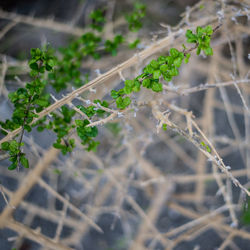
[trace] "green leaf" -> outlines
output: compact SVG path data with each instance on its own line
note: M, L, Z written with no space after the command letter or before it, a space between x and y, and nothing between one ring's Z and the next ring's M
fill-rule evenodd
M65 146L59 143L54 143L53 146L54 148L59 149L63 149L64 147Z
M9 142L3 142L1 145L1 149L6 151L9 150L10 144Z
M121 35L116 35L114 39L114 43L118 45L119 44L123 42L124 41L124 37Z
M29 64L29 66L32 70L37 71L38 71L39 67L38 69L38 64L35 62L33 62Z
M180 67L182 63L182 61L181 57L179 57L174 60L174 64L176 67Z
M8 168L8 170L13 170L17 168L17 162L15 162L11 164Z
M35 101L34 99L34 104L36 104L42 107L47 107L49 104L50 103L46 100L40 99L36 99Z
M38 126L37 129L38 132L42 132L44 129L44 127L40 126Z
M170 55L173 57L178 57L179 53L179 51L177 49L173 48L171 48L170 51Z
M213 34L213 30L211 25L209 25L205 27L204 30L205 31L207 35L212 35Z
M169 72L171 76L177 76L179 73L177 69L178 68L173 67Z
M159 64L156 60L152 60L150 63L150 66L154 69L158 69L159 68Z
M132 49L137 47L137 45L141 42L139 41L141 40L137 39L135 41L129 44L129 48Z
M111 96L113 99L117 99L119 96L118 92L114 90L111 91Z
M160 56L160 58L159 56L157 60L159 64L163 64L166 63L166 58L168 57L164 56Z
M166 72L169 68L167 64L164 64L160 66L160 70L162 73Z
M24 127L24 129L28 131L29 132L31 132L32 129L30 125L25 124Z
M162 84L160 83L155 83L157 82L153 83L152 88L153 91L156 92L161 92L163 88L162 89Z
M23 155L22 154L20 158L21 164L24 166L22 167L29 168L29 163L27 158Z
M133 87L134 85L134 80L125 80L124 84L126 85L124 86Z
M207 144L206 147L207 152L211 153L211 149Z
M84 121L82 120L75 120L75 124L78 126L84 126Z
M131 103L131 99L129 97L121 98L123 97L118 97L116 100L117 108L120 109L124 109Z
M127 80L123 83L125 84L124 90L125 94L130 94L133 90L134 84L135 84L134 80Z
M125 85L124 90L125 94L129 94L133 91L132 87L126 86Z
M199 55L201 51L201 48L199 46L197 49L197 55Z
M142 82L143 87L150 88L151 84L151 83L150 79L144 79Z
M162 126L162 128L165 132L167 129L167 124L164 123Z
M190 43L196 43L197 41L197 36L194 34L193 33L191 30L187 30L186 33L187 42Z
M18 142L14 140L12 140L11 142L10 140L10 144L9 147L10 151L14 153L18 153Z
M213 55L213 51L211 47L207 47L209 48L204 49L205 54L208 55Z
M144 73L152 74L154 72L154 68L150 65L147 65L143 70Z
M139 92L140 91L140 87L141 85L139 81L137 79L134 83L133 91L135 92Z
M56 61L54 59L50 59L47 61L47 65L48 65L52 68L56 65Z
M97 146L101 143L98 141L91 141L89 144L88 149L87 147L87 151L91 151L92 150L94 152L96 152L97 148Z
M189 63L189 59L191 55L190 53L187 53L185 58L184 61L187 65L188 61Z
M75 146L75 139L71 138L70 140L69 138L69 143L72 148L76 147Z
M125 106L126 107L130 105L131 101L131 99L129 97L125 97L123 100L123 102Z
M155 79L159 79L161 75L161 71L159 70L155 70L153 73L153 78Z

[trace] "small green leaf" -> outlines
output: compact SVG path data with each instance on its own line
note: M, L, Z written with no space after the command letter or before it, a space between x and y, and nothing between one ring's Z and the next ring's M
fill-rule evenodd
M160 66L160 70L162 73L166 72L169 68L167 64L164 64Z
M124 86L133 87L134 85L134 80L125 80L124 84L126 85Z
M17 162L15 162L11 164L8 168L8 170L13 170L17 168Z
M23 155L20 157L21 164L24 166L22 167L29 168L29 163L27 158Z
M186 33L187 42L190 43L196 43L197 41L197 36L194 34L193 33L191 30L187 30Z
M10 151L14 153L18 153L18 142L14 140L13 139L10 143L9 147Z
M150 88L151 84L151 83L150 79L144 79L142 82L143 87Z
M128 97L125 97L123 101L123 102L125 106L126 107L130 105L131 101L132 100Z
M131 103L131 99L129 97L121 98L123 97L118 97L116 100L117 108L120 109L124 109Z
M213 34L213 30L211 25L209 25L204 28L204 29L207 35L212 35Z
M167 129L167 124L164 123L162 126L162 128L165 132Z
M204 50L204 51L206 55L213 55L213 51L211 47L209 47Z
M152 60L150 63L150 66L154 69L158 69L159 68L159 64L156 60Z
M124 89L125 94L129 94L133 91L132 88L133 87L125 86Z
M179 53L179 51L177 49L173 48L171 48L170 51L170 55L175 58L176 57L178 57Z
M111 91L111 96L113 99L117 99L119 96L118 92L114 90Z
M139 81L137 79L134 83L133 91L135 92L139 92L140 91L140 87L141 85Z
M84 126L84 121L82 120L75 120L75 124L78 126Z
M150 65L147 65L143 70L144 73L152 74L154 72L154 68Z
M161 71L159 70L155 70L153 73L153 78L155 79L159 79L161 75Z
M129 48L131 48L132 49L137 47L137 46L140 42L139 38L138 40L137 38L135 41L129 44Z
M190 53L187 53L185 58L184 61L187 65L188 61L189 63L189 59L191 55Z
M9 150L9 146L10 146L9 142L3 142L1 145L1 149L6 151Z
M161 92L163 88L162 89L162 84L160 83L155 83L157 82L153 83L152 88L153 91L156 92Z
M209 146L207 144L206 147L207 152L211 153L211 150Z
M53 146L54 148L59 149L63 149L64 147L65 146L59 143L54 143Z
M180 67L182 63L182 59L179 57L174 60L174 64L176 67Z
M37 99L33 102L36 104L42 107L47 107L49 104L50 103L46 100L41 99Z
M30 125L25 124L24 127L24 129L28 131L29 132L31 132L32 129Z
M31 63L30 62L29 66L32 70L37 71L38 71L39 67L38 69L38 64L35 62Z

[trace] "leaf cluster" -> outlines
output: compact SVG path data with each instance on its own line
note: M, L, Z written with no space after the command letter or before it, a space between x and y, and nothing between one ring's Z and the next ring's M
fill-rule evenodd
M25 88L20 88L16 91L9 94L9 100L14 104L14 109L11 120L8 119L4 122L1 121L0 124L4 129L11 131L20 127L22 127L21 137L19 143L15 139L10 142L5 142L1 144L2 150L8 151L10 156L9 159L12 163L9 169L12 170L18 167L21 163L24 167L28 167L29 165L24 153L21 150L21 146L23 146L22 139L23 134L25 129L30 133L32 129L30 125L34 118L39 116L36 114L41 111L50 104L49 99L49 95L45 95L43 92L47 82L43 79L41 75L45 73L45 71L52 71L55 64L55 61L50 49L44 48L43 50L37 49L31 49L31 58L29 62L29 66L31 70L30 74L33 80L25 85ZM7 132L2 131L3 135Z
M69 46L59 49L59 54L57 57L55 70L49 74L49 82L57 92L59 92L67 87L68 84L74 85L75 87L79 87L83 85L88 81L87 77L83 78L82 75L81 68L83 59L88 59L86 58L91 57L96 60L100 59L104 52L109 53L114 56L116 55L119 47L125 40L124 36L119 34L114 36L113 40L107 39L108 40L103 39L101 33L97 34L95 32L96 29L99 33L103 30L103 26L106 21L104 15L104 10L98 9L91 12L90 17L92 22L90 26L92 30L83 34L80 38L75 40L69 44ZM142 8L139 4L136 8L137 12L141 12L146 7ZM135 44L129 45L131 48L135 48L139 41L135 41ZM145 14L140 16L140 27L138 25L137 31L142 25L141 20Z
M163 89L163 84L159 82L161 77L166 81L171 81L173 77L179 74L178 68L182 65L183 59L187 64L190 54L188 53L181 52L174 48L171 48L168 56L160 56L157 60L153 60L143 69L143 73L138 76L132 80L126 80L124 83L124 88L117 91L113 90L111 92L111 97L116 100L116 104L118 109L124 109L130 105L131 101L130 97L126 96L126 97L123 96L133 93L139 92L142 87L149 89L155 92L161 92Z
M99 9L92 11L90 15L91 23L91 28L96 30L100 32L103 30L103 25L105 24L106 20L104 16L103 10Z
M12 163L11 164L8 168L9 170L13 170L17 168L20 164L21 163L23 167L28 168L29 168L29 164L28 160L25 156L25 154L21 152L20 147L24 145L24 143L19 143L15 140L11 140L10 142L3 142L1 145L1 149L8 152L10 156L8 160Z
M189 43L195 43L197 46L197 55L199 55L202 50L203 50L206 55L213 55L213 51L210 45L211 35L213 34L213 30L211 26L209 25L203 28L199 26L198 26L196 30L196 34L191 31L192 30L187 30L186 35L188 44Z
M129 25L129 30L133 32L137 32L142 26L142 22L141 21L143 17L144 19L146 12L146 5L140 3L136 3L134 6L134 9L132 13L125 16L127 21Z

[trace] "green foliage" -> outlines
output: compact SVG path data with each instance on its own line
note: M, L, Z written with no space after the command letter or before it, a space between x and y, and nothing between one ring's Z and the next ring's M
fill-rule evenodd
M102 39L98 36L91 32L87 32L78 39L74 41L67 47L59 49L60 55L62 59L57 58L57 66L55 70L49 74L49 82L54 88L58 92L66 88L68 83L70 83L77 87L80 87L88 81L82 79L80 70L82 61L84 57L90 56L95 59L100 59L100 54L97 50L101 43Z
M162 128L165 132L167 129L167 124L164 123L162 126Z
M145 5L140 3L136 3L134 6L134 9L132 13L131 14L127 14L125 17L129 25L129 30L135 32L136 32L142 27L142 23L141 20L145 17L146 11L146 7Z
M200 141L201 146L206 149L207 152L210 153L211 153L211 149L206 143L202 141L201 143Z
M195 43L197 47L197 55L199 55L202 49L206 55L213 55L213 51L210 45L211 35L213 34L213 30L211 26L209 25L203 28L199 26L198 26L196 30L196 34L194 34L191 30L187 30L186 35L188 44L189 43Z
M124 40L123 36L121 35L116 35L113 41L109 40L106 40L105 45L105 49L106 51L111 53L114 57L117 53L117 49L119 44L121 44Z
M50 104L48 97L50 96L43 94L47 81L43 80L43 74L47 71L51 72L55 64L55 59L53 55L53 50L45 47L44 49L31 49L31 58L29 62L29 66L31 70L30 75L33 80L26 84L25 88L20 88L16 91L9 94L9 100L14 104L14 109L11 120L7 120L4 122L0 121L0 125L7 130L12 131L20 127L22 127L20 142L13 140L8 144L7 142L2 143L3 150L9 151L10 158L9 159L12 163L8 169L12 170L16 168L21 164L26 168L30 167L27 158L25 158L25 154L21 152L21 146L23 146L22 139L23 134L25 129L26 130L31 133L31 126L29 125L35 117L39 117L36 113L41 111Z
M99 9L92 11L90 15L91 21L92 21L91 26L92 29L95 29L100 32L103 30L103 26L106 21L103 14L103 11Z
M9 153L9 160L11 163L11 164L8 168L9 170L13 170L17 168L21 163L21 165L26 168L29 168L29 164L28 160L25 156L25 154L21 152L20 147L24 145L24 143L20 143L15 140L11 140L10 142L3 142L1 145L1 149Z
M138 40L137 38L135 41L129 44L129 48L132 49L136 48L137 46L140 42L139 38Z
M95 152L100 142L99 141L95 141L92 139L98 135L98 130L96 126L92 127L87 127L88 123L89 124L91 123L86 119L84 120L75 120L76 128L77 133L81 140L82 140L81 144L87 146L86 150L88 151L92 151L91 150Z
M98 108L96 106L92 105L91 105L87 107L85 107L81 105L77 105L77 109L78 108L90 118L91 118L95 115L102 116L105 112L102 108L103 107L108 108L109 104L108 102L104 100L103 103L101 100L97 99L93 101L95 102L94 103L101 108Z
M153 60L143 69L143 73L132 80L126 80L124 83L124 88L117 91L113 90L111 92L111 97L116 100L116 104L118 109L123 109L127 108L131 104L131 100L128 96L124 97L125 95L129 95L134 92L140 92L141 86L145 88L150 89L155 92L161 92L163 89L163 85L160 81L160 79L170 82L174 76L179 76L179 69L183 62L188 63L191 54L187 52L187 49L185 45L183 45L184 50L180 51L175 48L171 48L168 56L161 56L156 59L158 60ZM191 42L196 43L197 50L197 54L199 54L201 49L203 49L207 55L211 55L212 48L210 48L210 38L213 32L211 26L206 26L205 28L197 27L197 34L193 34L191 30L188 30L186 34L187 42ZM207 145L207 151L209 148ZM192 48L191 50L196 49Z
M117 108L120 109L124 109L130 105L131 101L132 100L128 97L123 98L123 96L122 98L121 96L116 99Z
M79 87L83 85L89 81L86 76L84 80L81 75L81 68L83 59L88 59L86 58L91 57L96 60L100 59L104 52L107 52L115 56L117 53L119 45L123 43L126 39L121 35L116 35L113 40L104 40L101 35L97 35L93 32L96 30L100 32L102 31L105 20L103 13L105 11L98 9L90 13L90 18L92 22L91 27L93 30L83 34L80 38L75 40L69 44L69 46L59 49L59 54L54 63L56 66L53 72L49 73L49 82L54 88L58 92L66 88L68 84L74 85L75 87ZM141 13L143 8L139 4L136 8L136 12ZM137 28L137 30L142 26L140 19L138 15L138 21L140 24ZM33 65L35 69L38 66ZM102 48L104 43L104 49Z
M241 220L244 225L249 225L250 223L250 198L247 196L245 201L243 205L242 212Z
M105 44L105 50L113 55L117 53L118 46L124 41L124 37L120 35L115 36L114 41L108 40L104 42L100 37L91 32L86 33L80 38L72 43L66 48L60 49L61 59L55 56L55 51L50 48L36 49L31 49L31 58L29 62L31 81L27 83L25 87L9 94L9 100L13 103L14 109L12 118L0 123L3 129L11 131L21 127L21 131L19 140L14 139L9 142L5 142L1 144L1 149L9 153L11 165L8 167L11 170L15 169L21 165L28 169L29 163L21 149L23 145L22 138L25 130L31 133L32 127L36 127L40 133L46 129L51 130L58 136L53 146L61 151L64 155L71 152L75 146L75 140L70 137L74 129L81 140L82 145L86 146L86 150L96 151L99 141L93 140L98 134L98 130L96 126L90 126L90 119L94 119L97 117L109 116L111 114L104 109L115 103L118 110L125 110L131 103L130 94L140 92L142 87L149 89L155 92L161 92L163 89L163 80L170 82L173 77L178 75L182 62L188 63L191 51L197 48L197 55L202 49L208 55L212 54L210 46L210 38L213 32L211 25L204 28L198 27L194 35L190 29L186 32L187 42L195 43L196 47L188 50L184 44L182 52L175 48L171 48L168 55L162 55L155 59L145 66L142 74L133 79L125 80L123 88L111 91L111 98L114 100L110 102L98 100L93 101L92 105L78 105L77 108L86 115L87 119L82 120L75 119L76 111L63 105L57 112L50 113L50 119L46 116L40 119L31 125L34 119L38 117L40 112L50 105L50 95L45 93L46 87L49 83L54 87L56 91L60 91L66 87L66 83L70 82L80 87L84 83L81 77L80 69L83 58L89 56L97 59L101 56L97 50L101 43ZM145 14L145 7L138 3L130 19L130 29L138 29L140 20ZM99 11L91 12L91 17L96 25L102 25L105 21L102 17ZM120 132L120 127L116 124L111 123L108 128L116 135ZM201 141L201 145L209 152L211 151L210 147ZM49 73L49 79L45 80L46 71ZM167 125L163 124L162 129L166 131ZM1 130L1 134L7 134L5 130ZM133 45L134 47L140 40L136 40Z

